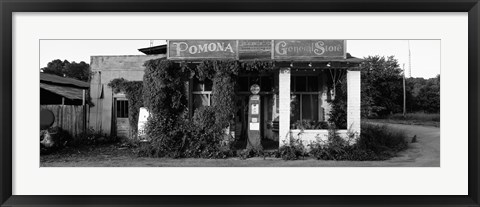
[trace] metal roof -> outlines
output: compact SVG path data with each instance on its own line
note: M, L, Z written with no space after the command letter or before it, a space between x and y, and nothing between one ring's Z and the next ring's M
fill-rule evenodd
M51 92L59 95L72 100L82 100L83 98L83 89L76 88L72 87L55 85L52 85L44 83L40 83L40 88L47 90Z
M167 45L165 44L166 45L161 45L145 48L143 48L137 49L141 52L147 55L158 54L166 54L167 52Z
M79 88L88 89L90 85L88 82L86 82L70 78L62 77L56 75L44 73L40 73L40 82L47 83L49 83L57 85L62 85L75 87Z

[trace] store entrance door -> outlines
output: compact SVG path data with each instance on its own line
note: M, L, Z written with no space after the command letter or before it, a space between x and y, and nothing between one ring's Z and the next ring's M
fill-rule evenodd
M119 137L128 138L129 136L129 129L128 108L128 100L124 98L115 98L114 101L115 114L116 136Z

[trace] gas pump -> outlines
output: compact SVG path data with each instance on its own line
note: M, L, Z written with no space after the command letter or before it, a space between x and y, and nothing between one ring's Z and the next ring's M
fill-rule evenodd
M248 134L247 143L247 149L251 149L260 150L262 149L260 133L260 117L261 111L260 102L261 104L260 95L257 94L260 92L260 86L257 84L255 84L251 86L250 90L252 94L249 98L249 102L248 104L249 108L248 119L248 131L247 136Z

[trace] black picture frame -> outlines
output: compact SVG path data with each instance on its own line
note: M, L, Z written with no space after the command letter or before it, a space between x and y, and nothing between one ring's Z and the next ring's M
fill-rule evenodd
M478 120L479 80L479 14L480 8L478 0L372 0L304 0L300 1L290 0L232 0L228 1L208 0L143 0L139 1L129 0L69 0L65 1L55 0L0 0L1 21L0 46L0 72L0 137L0 165L1 169L0 184L0 203L4 206L113 206L119 205L124 206L271 206L275 205L290 206L429 206L480 206L479 195L479 126ZM468 95L468 158L468 195L462 196L455 195L421 196L319 196L165 196L92 196L88 195L70 196L34 196L12 195L12 16L12 12L468 12Z

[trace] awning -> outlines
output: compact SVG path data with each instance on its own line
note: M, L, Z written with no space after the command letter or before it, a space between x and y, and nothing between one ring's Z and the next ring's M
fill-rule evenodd
M72 100L82 100L83 98L83 90L81 89L70 87L63 86L51 85L43 83L40 83L40 88L44 89L56 94Z

